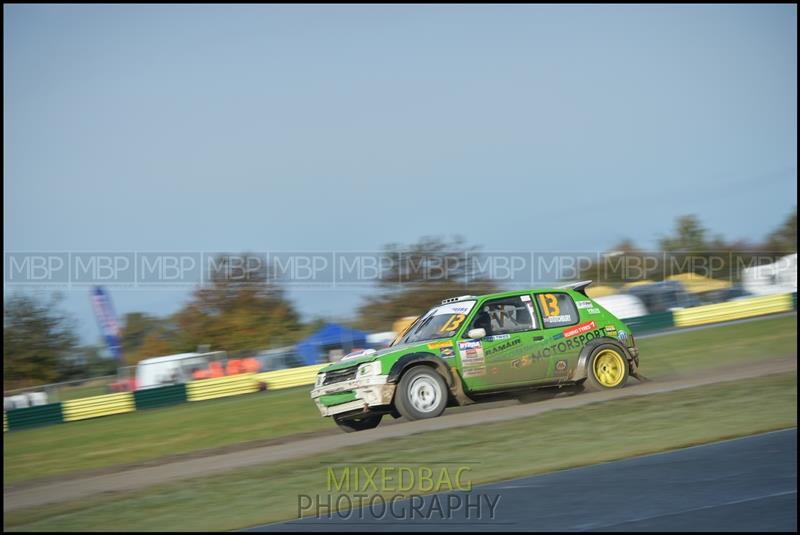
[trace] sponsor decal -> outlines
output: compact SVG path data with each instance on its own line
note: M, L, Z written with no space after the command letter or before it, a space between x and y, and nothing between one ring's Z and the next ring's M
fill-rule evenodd
M564 372L567 368L567 361L565 360L558 360L555 365L555 370L559 372Z
M543 321L547 324L554 323L567 323L573 321L572 317L567 314L562 315L545 316Z
M500 340L509 339L510 338L510 334L503 334L499 335L495 335L486 337L482 340L489 341L496 341Z
M604 329L606 335L612 336L616 336L616 327L612 325L607 325Z
M440 356L443 358L452 358L454 355L454 350L452 346L448 347L444 347L440 348Z
M440 306L433 313L434 315L451 314L468 314L474 306L475 301L466 301L464 302L452 303Z
M512 368L523 368L529 366L533 363L533 358L529 356L526 356L522 358L512 361Z
M486 366L480 366L482 367L464 369L462 373L463 377L478 377L486 375Z
M466 350L461 353L461 361L464 366L482 365L485 363L485 359L483 353L476 350Z
M627 342L627 337L628 339L627 333L624 331L620 330L617 335L618 340L624 344Z
M452 349L452 343L449 341L443 341L445 342L431 343L426 346L430 349L437 349L444 348L448 347Z
M593 303L588 300L584 300L586 301L577 301L576 304L578 309L588 309L593 307Z
M481 365L485 363L484 353L480 341L462 341L458 342L462 365L466 366Z
M596 329L596 325L593 320L588 322L583 323L562 331L564 337L568 338L591 331Z
M598 308L591 308L587 309L587 311L589 314L594 314L592 315L598 314L602 313L601 312Z
M606 335L605 330L601 328L568 338L563 340L563 335L553 337L549 346L545 347L535 352L530 356L534 359L548 358L556 354L577 350L593 339L601 337Z
M499 372L499 368L495 367L493 367L489 370L489 374L491 375L495 375Z
M523 301L529 302L531 301L531 297L528 295L523 295L519 298Z
M505 351L521 344L521 338L517 338L498 345L491 348L487 350L486 355L492 355L499 352Z

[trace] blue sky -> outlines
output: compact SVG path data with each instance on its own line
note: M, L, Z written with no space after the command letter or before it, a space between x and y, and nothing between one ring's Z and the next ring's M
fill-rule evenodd
M487 250L605 250L624 237L651 248L679 214L697 213L712 231L729 238L759 239L782 222L795 205L797 164L797 6L98 6L13 6L4 6L4 251L112 251L377 250L389 242L411 243L424 235L460 235ZM290 293L304 315L348 316L368 290L300 290ZM138 309L163 315L181 307L187 292L122 290L111 293L119 314ZM86 290L66 292L64 307L78 318L84 339L98 338ZM508 208L501 218L486 210L495 203Z

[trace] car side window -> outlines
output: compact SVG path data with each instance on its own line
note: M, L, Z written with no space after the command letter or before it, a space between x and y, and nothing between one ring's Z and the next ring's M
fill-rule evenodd
M480 308L468 330L478 328L485 329L487 336L492 336L532 330L537 328L536 318L529 296L525 295L497 299L485 302Z
M565 293L541 293L536 295L537 303L542 314L544 328L549 328L566 326L578 323L579 319L579 314L576 306L571 296Z

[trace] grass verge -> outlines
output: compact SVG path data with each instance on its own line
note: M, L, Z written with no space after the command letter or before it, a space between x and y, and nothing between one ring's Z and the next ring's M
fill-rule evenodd
M329 495L327 470L331 465L353 463L394 463L401 467L405 459L423 460L427 463L446 462L469 466L469 480L476 484L586 465L767 431L796 426L797 390L796 374L789 373L647 396L621 399L504 422L425 433L363 445L290 462L253 467L224 474L156 486L143 490L6 513L5 528L16 530L103 530L123 528L127 530L226 530L297 517L298 495Z
M50 476L64 475L80 471L153 460L167 456L278 438L300 433L334 429L333 422L321 417L309 397L309 387L193 403L53 426L4 434L4 483L9 484ZM642 372L650 378L689 373L743 362L796 355L796 315L640 340Z

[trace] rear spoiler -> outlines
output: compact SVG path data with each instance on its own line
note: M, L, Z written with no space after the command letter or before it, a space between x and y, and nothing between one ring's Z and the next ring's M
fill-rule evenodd
M568 284L556 287L559 289L571 289L576 291L588 297L586 292L586 288L592 283L592 280L585 280L587 281L582 281Z

